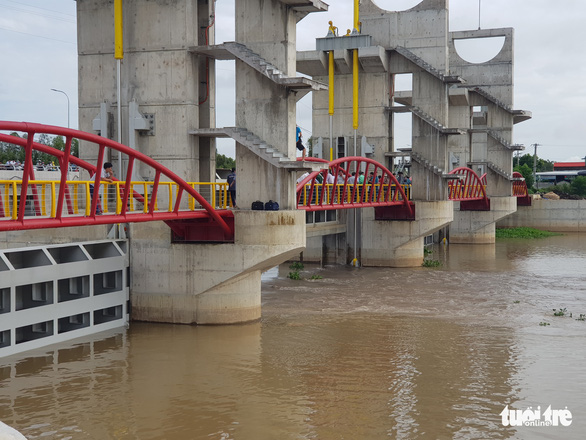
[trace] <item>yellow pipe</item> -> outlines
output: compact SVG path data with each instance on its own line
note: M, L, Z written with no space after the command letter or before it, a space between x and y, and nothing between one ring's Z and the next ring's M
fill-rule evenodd
M128 197L129 203L129 210L132 211L134 210L134 197ZM133 184L131 183L129 187L129 194L133 194L134 193Z
M56 218L56 182L51 182L51 215L50 213L51 218ZM45 195L45 189L46 185L43 185L43 190L42 215L46 215L46 211L45 204L46 206Z
M356 129L358 128L358 87L359 81L358 83L359 78L358 73L358 49L354 49L353 54L353 128Z
M330 126L330 131L332 128L332 118L334 114L334 52L332 49L329 53L328 70L329 68L329 104ZM330 161L333 161L333 147L330 141ZM330 132L330 140L332 139L332 135Z
M122 210L122 200L120 194L120 184L123 182L117 181L116 184L116 214L120 214Z
M123 25L122 4L122 0L114 0L114 16L115 38L115 59L123 59Z
M18 200L17 193L17 189L16 182L13 182L12 185L13 203L13 207L12 220L16 220L18 216L17 203L17 198Z
M329 75L329 115L334 115L334 52L332 49L329 53L329 59L328 63Z

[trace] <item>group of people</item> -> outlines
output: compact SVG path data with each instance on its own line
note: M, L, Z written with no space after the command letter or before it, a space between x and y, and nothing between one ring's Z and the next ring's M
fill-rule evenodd
M347 184L352 185L355 183L360 185L365 183L365 174L363 171L359 171L357 177L356 172L352 172L347 181L345 181L345 174L343 170L339 169L337 178L328 170L325 183L328 184ZM390 180L386 174L384 177L381 175L374 176L374 172L370 172L366 182L369 184L380 184L378 183L388 184ZM404 175L402 171L397 174L397 181L402 185L409 185L412 183L409 177ZM309 174L308 172L304 172L297 180L297 184L301 183ZM317 179L321 177L320 173Z
M19 161L12 160L8 160L3 166L2 168L6 170L22 170L23 168L23 164Z

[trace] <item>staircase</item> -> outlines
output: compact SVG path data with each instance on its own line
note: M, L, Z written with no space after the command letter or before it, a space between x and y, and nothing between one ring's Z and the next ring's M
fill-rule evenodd
M447 134L445 135L454 134L465 134L464 130L456 128L448 128L444 126L438 121L428 114L424 112L419 107L415 106L408 106L409 109L417 116L439 131L442 134Z
M458 87L468 88L469 90L474 92L482 96L499 107L512 114L516 112L512 108L512 107L499 100L488 92L480 87L476 86L470 86L462 85Z
M306 92L313 91L328 90L328 85L303 77L290 77L286 75L276 67L243 44L235 42L227 42L219 45L194 47L190 48L190 52L208 56L212 58L224 60L233 59L239 59L275 83L283 86L291 90L302 91Z
M307 164L288 157L269 144L264 141L258 136L252 132L244 128L236 127L224 127L222 128L200 128L189 131L189 134L204 137L228 137L233 139L237 142L244 146L264 160L279 168L302 169L307 169Z
M457 76L444 75L441 71L437 69L419 57L409 50L403 47L398 46L392 49L394 51L406 58L438 79L445 83L461 83L465 82L461 77Z
M421 165L433 174L441 178L446 179L451 179L460 180L461 176L457 175L449 174L440 168L434 165L432 165L430 161L424 158L418 153L412 152L411 155L411 159Z
M520 151L525 149L526 148L522 145L518 144L511 144L499 135L496 131L487 128L487 132L489 136L490 136L508 149L511 150L516 151Z
M513 176L507 173L506 171L499 167L495 164L491 162L487 162L487 168L491 170L502 177L508 180L513 180Z

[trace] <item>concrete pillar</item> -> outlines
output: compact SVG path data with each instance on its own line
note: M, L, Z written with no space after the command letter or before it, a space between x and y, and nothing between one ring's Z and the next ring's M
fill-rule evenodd
M301 211L250 211L240 210L235 212L235 244L177 244L169 242L170 231L167 226L157 223L131 224L131 239L132 243L131 266L133 277L131 295L133 320L193 324L229 324L253 321L260 318L261 302L260 276L262 272L300 253L305 245L305 213Z
M421 265L424 257L423 244L423 238L449 224L453 219L453 203L449 201L439 202L425 202L421 201L416 203L416 221L380 221L374 219L374 210L364 210L362 218L363 227L361 231L362 244L360 264L364 266L412 267Z
M274 148L294 160L295 156L296 103L294 94L253 69L244 62L236 60L236 126L248 129ZM249 0L235 2L236 14L236 40L246 46L290 77L296 76L296 12L286 4L276 0ZM238 180L237 189L237 202L240 208L250 209L251 204L256 200L266 201L271 200L277 201L282 209L293 209L295 205L295 176L287 170L275 167L241 145L236 144L236 164Z
M468 243L472 244L495 243L495 222L515 212L517 208L516 203L516 197L490 197L491 211L463 211L459 209L459 202L454 212L454 220L450 226L449 235L449 239L450 243Z
M136 148L171 169L181 177L193 181L199 180L200 165L199 160L200 153L198 139L188 134L188 130L199 127L200 120L215 121L213 96L201 107L205 115L201 115L199 102L203 99L200 82L205 71L205 59L198 60L187 48L201 44L203 32L202 26L208 22L211 14L211 3L203 0L180 0L171 4L161 1L128 0L123 2L124 54L121 65L122 144L131 145L128 132L128 105L135 100L141 113L154 115L155 131L149 135L134 134L136 139ZM113 127L119 126L116 119L117 87L116 62L113 55L114 47L114 22L112 2L108 0L79 0L77 4L79 36L78 42L80 129L93 133L92 121L99 112L100 103L106 101L112 103L110 111L114 118ZM139 179L151 180L155 177L151 169L137 165L135 171ZM82 144L79 151L83 158L97 158L97 149L87 150ZM118 133L113 129L112 138L118 140ZM207 161L210 156L208 146L204 155ZM118 158L114 154L113 163Z

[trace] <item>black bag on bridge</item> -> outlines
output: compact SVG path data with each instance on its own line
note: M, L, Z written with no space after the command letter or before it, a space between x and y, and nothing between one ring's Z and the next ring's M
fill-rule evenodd
M271 200L270 200L266 203L265 204L264 209L268 211L278 211L279 209L279 205L278 203Z
M251 209L254 210L264 210L264 206L263 202L259 201L256 201L252 203Z

